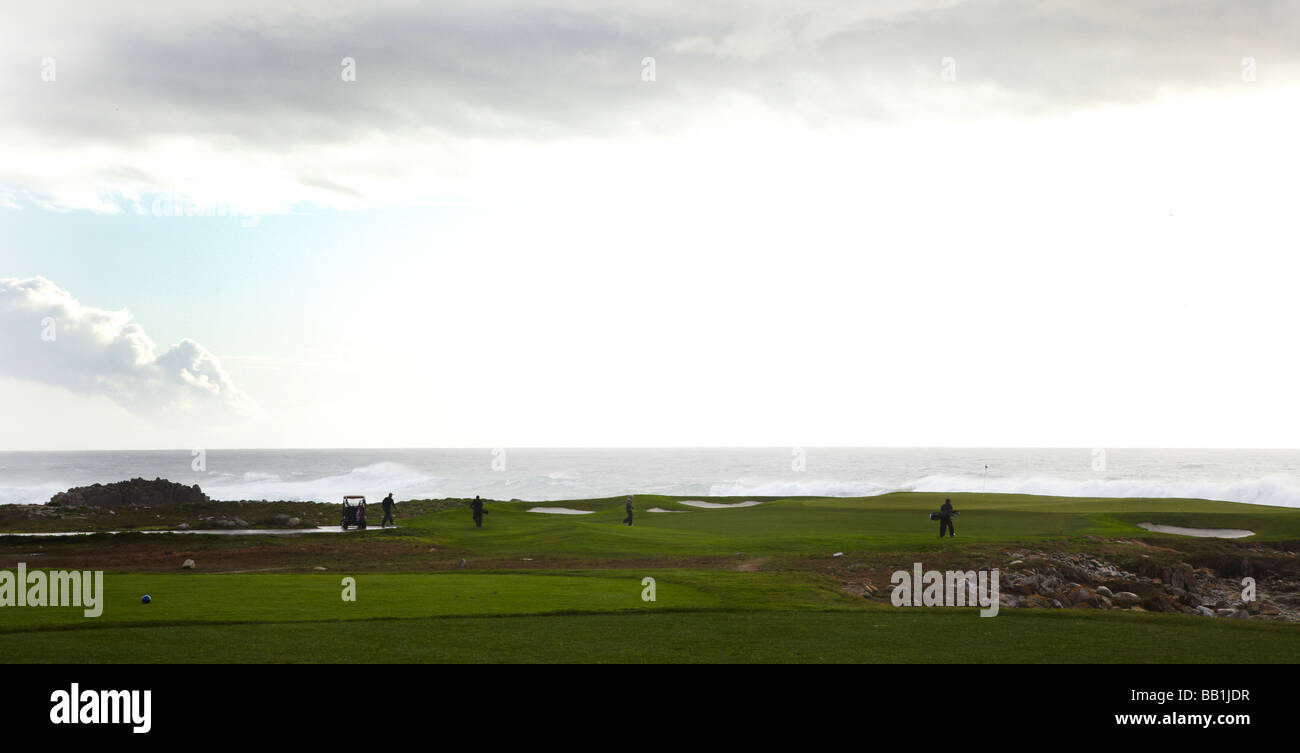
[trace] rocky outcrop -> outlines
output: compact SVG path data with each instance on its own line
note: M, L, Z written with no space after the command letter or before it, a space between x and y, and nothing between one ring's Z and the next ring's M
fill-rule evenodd
M1095 609L1123 609L1135 611L1172 612L1231 619L1300 620L1300 609L1290 608L1294 590L1280 588L1277 582L1261 587L1261 594L1269 594L1269 598L1247 602L1242 600L1240 578L1223 576L1207 568L1195 569L1185 561L1163 566L1148 576L1129 572L1089 554L1014 551L1006 553L1010 562L1001 577L1001 605L1008 607Z
M74 507L82 506L111 508L115 507L138 506L150 507L155 506L208 502L209 498L203 493L198 485L188 486L159 478L151 481L139 477L131 480L73 488L53 496L49 502L49 506Z

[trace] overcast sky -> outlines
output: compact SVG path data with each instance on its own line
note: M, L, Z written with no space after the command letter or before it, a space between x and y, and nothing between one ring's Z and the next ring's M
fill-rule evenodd
M1300 447L1294 207L1300 204L1300 7L1293 2L880 2L414 3L129 2L8 4L0 31L0 404L0 449L378 446L625 446L788 445Z

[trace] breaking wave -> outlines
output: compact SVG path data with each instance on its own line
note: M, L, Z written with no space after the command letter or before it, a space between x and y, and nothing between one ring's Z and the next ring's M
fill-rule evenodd
M931 475L915 480L891 484L868 481L850 482L831 480L785 481L764 481L742 480L711 485L710 496L830 496L849 497L872 496L898 491L1019 494L1070 497L1201 499L1300 508L1300 486L1286 476L1270 476L1239 481L1199 481L1104 479L1073 480L1042 476L1022 478L982 478L977 476Z
M390 491L399 499L432 492L440 479L394 462L381 462L354 469L346 473L314 479L288 478L269 473L245 473L239 482L203 484L203 491L215 500L255 500L320 501L337 502L344 494L361 494L379 497Z

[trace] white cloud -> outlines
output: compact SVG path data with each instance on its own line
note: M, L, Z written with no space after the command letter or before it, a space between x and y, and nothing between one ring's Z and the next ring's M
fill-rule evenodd
M84 305L45 277L24 278L0 278L0 375L60 387L80 394L105 396L134 414L156 419L186 416L221 422L242 422L258 414L258 406L234 384L216 356L194 340L185 339L160 354L155 343L126 310L114 311Z
M953 2L845 4L841 2L710 4L666 1L638 7L587 0L414 3L401 0L314 3L311 13L245 0L219 4L132 2L65 7L37 2L13 11L0 33L0 108L0 143L13 145L0 163L0 203L112 212L150 207L155 196L181 193L246 212L271 213L308 203L342 209L489 200L482 185L501 175L495 155L508 150L527 160L548 146L643 137L686 138L698 127L787 121L828 129L943 119L1058 114L1111 105L1138 105L1172 95L1246 91L1284 85L1300 72L1294 40L1300 19L1291 3L1270 0L1228 13L1210 2L979 3ZM655 83L641 81L641 61L648 55L658 61ZM345 56L357 60L357 80L343 82L339 65ZM941 82L941 59L956 60L957 82ZM1258 82L1242 81L1243 59L1258 60ZM57 61L55 81L43 80L39 62Z

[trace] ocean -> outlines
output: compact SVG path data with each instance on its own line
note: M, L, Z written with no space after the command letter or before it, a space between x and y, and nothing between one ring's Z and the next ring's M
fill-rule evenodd
M338 502L345 493L381 497L390 492L398 499L481 496L502 500L551 501L643 493L710 496L760 496L789 495L862 496L898 491L1018 493L1071 496L1197 498L1300 508L1300 450L1130 449L756 448L724 449L367 449L211 450L200 455L188 450L146 451L0 452L0 504L41 503L69 487L144 477L198 485L217 500L286 500Z

